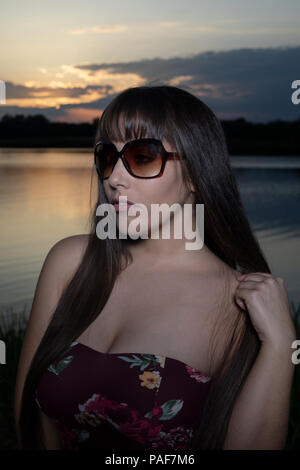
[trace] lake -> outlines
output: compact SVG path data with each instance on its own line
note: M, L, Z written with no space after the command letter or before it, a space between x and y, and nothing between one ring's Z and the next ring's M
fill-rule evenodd
M1 228L0 261L0 313L11 307L29 313L38 277L44 260L49 250L57 241L70 235L88 233L88 218L94 204L97 192L97 177L93 165L93 149L50 148L46 149L25 149L1 148L0 153L0 206ZM284 278L287 287L290 300L296 303L300 302L300 264L299 260L300 244L300 157L233 156L231 161L248 218L264 252L273 274Z

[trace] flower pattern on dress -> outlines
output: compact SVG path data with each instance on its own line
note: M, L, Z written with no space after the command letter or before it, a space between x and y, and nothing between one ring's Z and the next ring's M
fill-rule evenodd
M170 388L168 397L164 386L164 396L160 392L161 385L166 379L166 356L140 353L119 355L113 354L100 353L88 347L87 354L94 354L112 361L120 360L120 363L114 362L123 382L126 381L126 367L136 370L136 374L130 371L130 384L136 384L135 393L139 388L145 391L145 399L143 411L129 401L120 399L110 399L107 393L102 393L96 388L87 394L81 392L81 398L79 402L73 402L72 415L68 415L68 425L62 419L54 418L52 413L52 419L59 429L63 449L79 449L82 445L88 448L89 442L96 431L103 429L103 433L116 432L133 443L137 443L146 449L187 449L194 432L191 422L191 416L194 420L194 409L188 406L189 397L184 394L188 391L189 383L195 397L198 393L195 383L205 384L212 379L180 361L172 360L170 366L175 374L175 366L185 377L178 377L181 392L178 393L176 384ZM52 390L64 383L64 372L69 368L75 366L79 356L77 352L84 350L84 346L75 341L65 350L65 355L49 366L47 370L52 381ZM118 379L113 370L104 378ZM43 403L36 395L36 403L43 410ZM80 346L70 356L70 350L76 345ZM190 418L186 417L184 409L189 410ZM68 395L64 395L67 406ZM76 390L72 384L69 390Z
M163 424L158 421L172 420L180 411L183 405L183 400L169 400L160 405L156 401L153 408L142 417L139 412L125 403L120 404L107 399L100 394L95 394L84 403L79 405L80 413L75 414L75 419L82 424L88 424L92 426L97 426L105 421L109 423L120 432L130 438L135 440L141 444L154 443L153 448L157 448L164 443L170 446L177 445L179 441L185 445L190 438L191 433L191 429L182 427L172 429L171 431L166 433L163 429ZM158 442L162 440L162 443Z
M206 376L200 372L190 366L186 365L185 366L186 370L191 378L195 379L198 383L199 382L205 383L210 381L211 379L211 377Z
M138 376L141 381L141 385L150 389L159 388L161 381L161 377L159 372L157 371L145 371L144 373Z
M141 371L147 368L153 369L157 367L162 367L163 369L165 362L165 357L163 356L148 354L140 354L140 357L135 354L130 355L132 356L124 356L126 355L117 356L121 359L129 363L130 363L130 368L134 367L135 366L139 367Z

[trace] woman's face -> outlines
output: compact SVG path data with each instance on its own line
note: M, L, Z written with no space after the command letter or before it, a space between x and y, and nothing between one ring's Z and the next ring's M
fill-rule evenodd
M162 176L155 178L144 179L136 178L127 171L120 157L108 179L103 181L104 189L109 202L120 196L127 196L127 199L135 203L136 208L140 203L147 207L148 220L146 233L150 236L151 218L151 204L161 204L165 203L169 206L175 203L179 203L181 205L194 202L193 187L191 183L188 189L184 184L180 160L167 160ZM121 223L124 223L124 209L116 213L119 231L123 232ZM126 231L131 221L138 217L145 220L144 213L137 212L136 216L129 216L127 209ZM174 152L176 150L171 147L169 143L162 139L166 151ZM113 142L119 152L125 144L126 142ZM163 217L160 222L164 223Z

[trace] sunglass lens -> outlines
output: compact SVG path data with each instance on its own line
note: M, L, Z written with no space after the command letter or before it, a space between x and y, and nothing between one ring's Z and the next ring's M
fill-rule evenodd
M160 173L162 164L162 152L159 146L155 143L134 143L127 148L125 154L125 158L129 165L132 172L135 176L144 177L152 177L156 176Z
M103 179L108 178L112 172L115 160L115 154L114 149L110 146L106 144L101 144L101 143L97 145L96 150L96 167L99 174Z

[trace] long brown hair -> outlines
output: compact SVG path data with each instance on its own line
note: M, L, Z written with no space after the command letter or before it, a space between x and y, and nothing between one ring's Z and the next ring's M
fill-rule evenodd
M185 182L189 178L195 189L195 203L204 204L205 210L204 241L208 248L228 266L243 273L256 272L271 272L248 221L231 167L225 138L221 124L210 108L192 93L174 86L160 85L129 88L117 95L105 109L100 119L96 133L95 142L99 140L121 141L147 137L167 140L185 160L181 160ZM97 205L108 202L102 185L98 179L98 196L91 218L91 228L86 249L80 265L63 292L46 331L32 360L24 385L19 422L21 445L24 449L44 448L41 436L35 393L39 380L49 365L59 357L87 328L100 314L110 295L117 277L124 268L132 258L124 239L99 239L96 234L96 226L101 218L95 215ZM234 402L257 356L260 343L247 312L239 309L230 327L223 360L214 378L189 449L222 449ZM223 314L226 307L226 301L221 307Z

